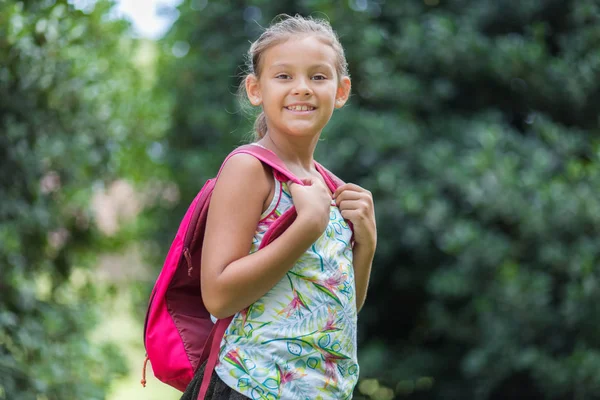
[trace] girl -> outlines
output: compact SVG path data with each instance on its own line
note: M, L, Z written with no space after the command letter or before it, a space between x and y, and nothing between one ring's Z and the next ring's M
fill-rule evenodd
M216 319L234 316L222 340L218 363L212 376L207 398L216 399L350 399L359 376L356 347L356 317L364 302L377 239L373 201L370 192L354 184L343 184L332 194L315 166L313 155L322 130L330 119L335 108L341 108L349 97L351 85L343 49L335 33L326 21L309 18L287 16L271 26L251 45L248 58L250 72L242 83L251 105L263 108L255 123L256 144L274 152L304 184L280 183L260 161L248 154L237 154L230 158L223 167L211 199L202 254L201 287L206 307ZM283 234L269 245L257 252L264 233L272 223L292 205L296 206L297 218ZM196 400L204 369L202 365L181 399Z

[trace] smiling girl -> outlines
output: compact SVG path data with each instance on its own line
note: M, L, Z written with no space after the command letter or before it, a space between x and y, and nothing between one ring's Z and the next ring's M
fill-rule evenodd
M351 88L344 52L336 34L326 21L309 18L284 16L280 21L271 26L251 45L248 56L249 72L242 84L251 105L263 108L255 123L255 144L273 152L303 184L280 182L269 168L250 154L235 154L224 163L211 199L202 254L201 286L205 306L216 319L234 316L221 341L219 356L207 394L210 399L350 399L359 376L356 346L357 313L364 303L377 240L373 200L369 191L349 182L332 191L317 168L313 156L321 133L335 110L346 104ZM284 233L267 246L259 249L265 233L275 220L294 205L297 217ZM181 399L196 400L205 368L203 364Z

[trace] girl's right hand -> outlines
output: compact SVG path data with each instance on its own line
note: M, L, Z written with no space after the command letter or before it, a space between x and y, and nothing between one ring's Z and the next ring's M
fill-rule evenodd
M330 208L332 198L327 187L320 180L312 178L302 179L304 186L290 182L288 184L298 216L297 219L306 225L310 232L315 235L315 241L324 232L329 222Z

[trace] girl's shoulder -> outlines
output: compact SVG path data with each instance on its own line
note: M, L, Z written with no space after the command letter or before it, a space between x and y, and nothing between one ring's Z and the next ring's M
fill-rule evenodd
M273 173L269 166L265 165L262 161L250 154L244 153L234 153L226 157L216 178L216 182L211 197L211 205L217 202L222 204L224 208L220 207L221 212L227 212L233 210L240 212L254 209L263 210L268 206L273 196L274 190Z
M224 161L217 177L217 184L227 184L227 186L254 188L254 190L259 190L262 188L269 189L271 185L272 177L271 169L251 154L243 153L236 153L228 156Z

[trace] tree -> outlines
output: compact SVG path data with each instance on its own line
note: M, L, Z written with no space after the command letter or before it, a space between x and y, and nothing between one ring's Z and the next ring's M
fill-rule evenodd
M106 292L99 290L91 267L101 249L114 249L131 237L106 238L98 231L90 201L93 191L118 177L141 181L147 172L132 170L154 165L145 152L163 128L164 103L153 98L134 61L139 42L128 38L126 22L107 19L113 3L101 0L84 9L76 9L65 0L49 1L0 2L0 366L0 398L20 400L37 399L102 399L111 379L124 373L125 366L115 347L108 343L92 344L87 336L97 321L94 306Z
M597 317L600 203L594 189L599 186L598 107L600 100L600 7L595 0L484 1L423 1L277 2L232 0L220 2L189 1L179 7L181 16L162 44L162 81L177 101L165 151L182 193L182 204L165 216L162 232L173 232L175 222L207 176L212 176L226 153L242 140L251 126L237 108L234 95L248 42L279 13L327 16L340 35L347 54L354 87L349 106L335 114L317 149L318 159L345 179L371 189L375 196L380 239L367 303L359 318L361 377L374 377L401 393L431 399L501 399L508 398L569 399L598 398L600 367Z

